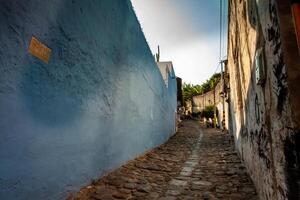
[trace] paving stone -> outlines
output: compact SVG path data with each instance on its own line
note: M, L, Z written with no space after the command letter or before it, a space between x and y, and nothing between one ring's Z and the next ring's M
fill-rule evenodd
M184 167L183 166L182 171L187 172L192 172L194 169L194 167Z
M146 195L147 197L147 194L142 192L134 192L133 195L135 197L143 197L143 199Z
M137 184L133 183L125 183L123 187L129 189L135 189L137 186Z
M92 194L93 199L100 200L113 200L114 199L112 195L113 194Z
M151 186L146 184L144 185L138 185L137 187L137 191L141 192L148 193L151 191Z
M180 177L181 176L187 177L185 176L191 176L192 172L193 171L181 171L180 173Z
M175 179L174 179L172 180L171 180L169 184L171 185L180 186L186 186L187 185L187 181Z
M179 176L175 177L175 179L180 180L188 181L192 178L191 177L183 176Z
M187 166L194 167L199 163L197 161L193 160L185 162L186 167Z
M196 185L209 186L213 185L212 184L211 182L205 181L193 181L192 183Z
M164 144L129 162L125 165L94 182L90 185L81 189L80 192L69 197L68 200L86 200L90 199L103 200L129 199L146 200L173 200L180 199L184 200L195 199L203 199L207 200L226 199L236 200L241 199L258 199L254 186L248 176L244 166L241 162L235 150L231 136L217 129L211 129L201 128L198 122L194 121L184 121L176 134L172 137Z
M178 190L167 190L166 193L166 195L176 196L182 193Z
M131 192L131 190L123 188L122 189L121 187L120 192L127 194L130 194Z
M224 185L220 185L222 186L217 186L217 189L224 191L228 190L228 188Z
M170 196L165 196L167 197L162 197L157 200L176 200L176 197Z
M202 198L205 200L215 200L216 198L214 195L209 192L205 192L202 194Z
M156 192L153 192L149 194L149 197L153 199L157 199L160 195L160 194Z
M114 192L112 196L118 199L127 199L132 196L131 195L131 194L119 192L117 191L118 192Z
M252 187L245 187L239 190L242 192L249 193L251 193L255 192L255 189Z
M137 183L138 181L139 180L135 178L123 177L122 178L123 180L129 183Z

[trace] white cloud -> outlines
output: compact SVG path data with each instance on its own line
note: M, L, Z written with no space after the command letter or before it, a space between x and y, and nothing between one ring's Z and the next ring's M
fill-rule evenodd
M145 35L151 49L152 50L156 51L157 45L169 47L173 45L187 41L194 37L197 37L197 33L189 19L174 5L170 1L160 0L132 0L132 3L137 15L140 22Z
M179 6L175 4L173 0L132 0L132 3L137 15L153 55L157 50L157 45L160 45L161 53L161 61L172 61L174 65L176 75L182 78L184 82L189 82L195 84L200 84L211 76L215 71L219 57L219 37L218 32L208 34L203 30L199 29L200 25L195 24L194 15L182 11ZM202 18L200 22L208 19Z
M204 41L200 39L183 44L173 49L166 51L162 48L162 57L161 55L162 60L169 60L173 61L174 66L175 70L177 76L181 77L185 82L189 82L195 84L200 84L211 76L215 71L218 64L218 54L216 54L215 49L219 49L218 48L219 43L213 38L207 39Z

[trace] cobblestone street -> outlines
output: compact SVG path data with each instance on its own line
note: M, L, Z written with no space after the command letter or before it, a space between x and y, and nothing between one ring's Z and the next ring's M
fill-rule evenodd
M69 198L69 200L79 200L94 199L98 200L121 199L155 199L164 200L187 199L258 199L253 185L249 177L234 148L233 142L228 134L223 133L219 130L202 128L197 121L184 121L177 133L164 144L131 161L100 179L85 187L80 191Z

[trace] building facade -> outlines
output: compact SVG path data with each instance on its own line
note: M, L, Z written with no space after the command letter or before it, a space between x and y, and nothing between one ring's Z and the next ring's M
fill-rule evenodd
M230 77L230 84L229 103L230 133L234 135L237 148L254 183L261 199L279 200L288 199L299 199L300 134L299 130L300 94L297 84L300 79L300 61L291 6L291 1L281 0L258 1L250 0L229 0L229 7L228 65L228 70Z
M226 100L226 93L224 92L226 87L226 86L223 84L227 82L223 81L225 82L223 83L221 79L217 84L214 89L210 91L200 95L193 96L192 101L192 112L195 113L200 113L208 106L215 106L216 108L216 118L218 126L223 129L228 129L228 104Z
M173 63L171 61L168 61L164 62L156 62L159 70L160 70L162 77L165 83L166 87L168 87L169 79L176 79L176 78L173 67Z
M197 113L202 111L203 110L208 106L210 106L217 105L222 103L222 96L221 98L222 88L221 81L219 81L215 88L215 89L200 95L193 96L192 101L192 107L193 113Z

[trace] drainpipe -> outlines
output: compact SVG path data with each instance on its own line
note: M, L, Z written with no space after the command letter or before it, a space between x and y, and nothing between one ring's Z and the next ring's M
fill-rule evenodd
M300 0L291 0L291 6L293 17L293 18L295 29L296 34L297 38L298 47L300 50Z

